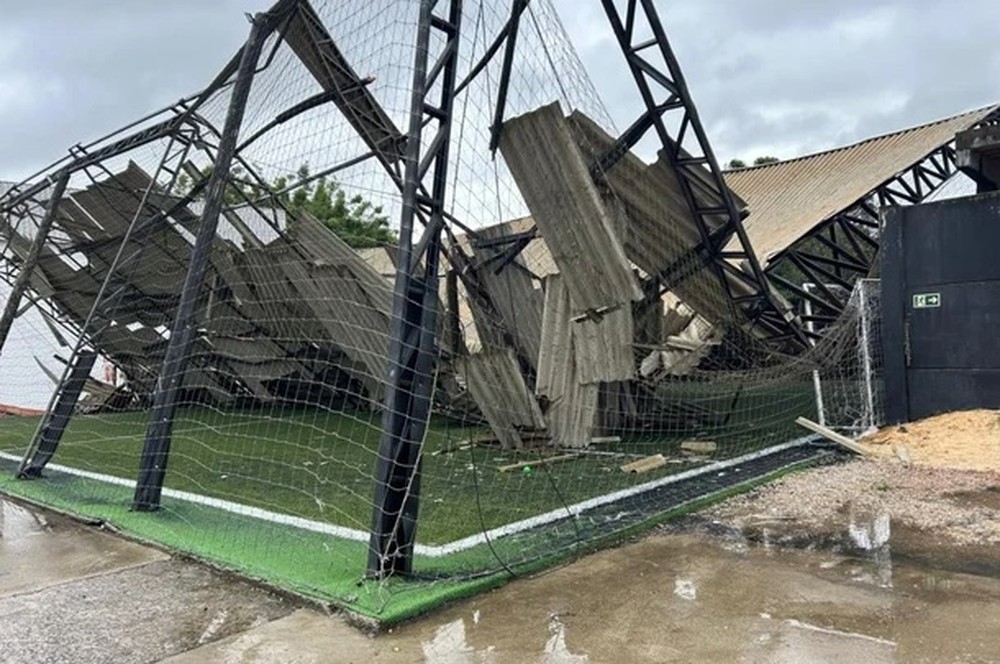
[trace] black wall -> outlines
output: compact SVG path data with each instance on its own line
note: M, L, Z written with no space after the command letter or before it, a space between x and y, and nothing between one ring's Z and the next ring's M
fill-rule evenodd
M882 313L887 420L892 423L912 420L947 411L977 408L1000 408L1000 194L995 193L903 208L889 208L884 214L882 245ZM914 307L914 295L939 295L938 307Z

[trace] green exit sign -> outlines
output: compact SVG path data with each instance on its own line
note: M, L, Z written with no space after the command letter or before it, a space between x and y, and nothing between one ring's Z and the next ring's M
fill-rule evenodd
M912 305L914 309L918 309L937 308L941 306L941 297L940 293L921 293L921 294L913 294Z

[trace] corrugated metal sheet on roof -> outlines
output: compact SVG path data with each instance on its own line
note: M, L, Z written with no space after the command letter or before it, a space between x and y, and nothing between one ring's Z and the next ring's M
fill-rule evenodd
M726 182L747 201L751 215L744 223L759 259L765 261L787 248L821 222L848 208L867 194L937 149L953 140L956 133L975 126L1000 107L992 106L905 130L873 138L845 147L769 165L726 172Z

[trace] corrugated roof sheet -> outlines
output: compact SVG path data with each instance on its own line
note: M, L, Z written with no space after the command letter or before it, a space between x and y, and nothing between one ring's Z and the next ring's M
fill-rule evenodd
M642 297L638 282L628 261L613 218L607 209L589 173L589 167L557 102L506 121L500 143L501 152L561 272L566 278L574 310L578 312L619 306Z
M750 215L744 224L759 259L764 262L787 248L821 222L850 207L867 194L953 139L956 133L974 127L1000 106L991 106L912 128L873 138L848 146L773 164L726 172L726 183L748 203Z
M558 446L573 447L587 447L597 428L598 404L601 383L581 383L579 356L576 351L576 336L570 332L571 316L570 296L561 276L547 278L542 333L542 352L540 356L536 386L536 392L547 404L545 415L553 443Z
M513 349L509 348L474 354L456 360L456 369L465 381L471 394L503 448L520 448L524 445L520 434L521 430L544 430L546 425L538 404L528 387L518 365Z

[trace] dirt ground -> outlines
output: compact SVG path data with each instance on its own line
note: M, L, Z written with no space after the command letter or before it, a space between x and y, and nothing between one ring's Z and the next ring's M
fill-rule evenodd
M714 507L691 520L722 532L735 532L755 540L805 548L820 548L873 550L890 545L894 554L962 571L989 573L1000 570L1000 487L1000 411L978 410L946 414L903 425L886 427L858 441L871 453L854 461L795 474Z
M878 455L887 458L893 457L922 466L963 470L988 471L1000 471L1000 411L988 410L975 410L960 412L948 413L903 425L887 427L859 441Z

